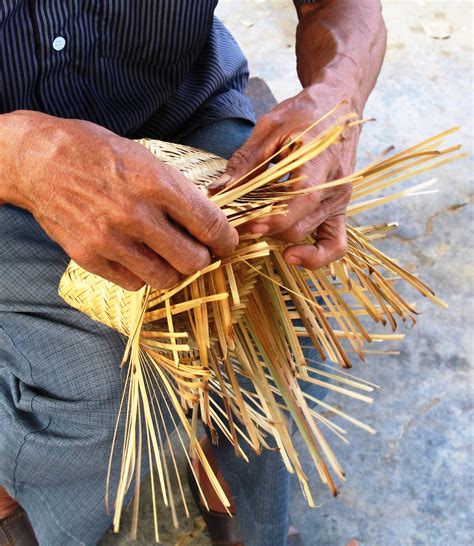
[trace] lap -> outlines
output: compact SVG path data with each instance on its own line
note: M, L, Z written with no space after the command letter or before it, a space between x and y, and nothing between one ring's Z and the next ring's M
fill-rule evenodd
M119 366L126 341L121 335L68 306L58 295L57 288L69 259L62 249L48 237L30 214L13 206L2 206L0 210L0 369L0 479L28 510L37 530L47 543L53 544L51 521L58 522L58 544L78 543L71 531L83 537L100 536L109 523L103 512L104 475L123 382ZM240 120L225 120L200 128L180 141L228 157L245 142L251 131L251 125Z
M31 214L21 209L7 205L0 208L0 418L3 430L9 430L8 444L14 460L14 437L21 439L48 425L53 437L53 431L60 436L64 430L74 428L76 436L82 431L82 436L92 442L97 442L97 435L106 440L112 433L122 391L123 379L119 367L125 344L123 336L93 320L66 304L57 293L59 282L69 260L66 254L42 229ZM196 134L187 136L187 143L224 155L225 149L216 149L211 141L226 142L229 154L245 141L251 130L250 124L237 120L224 120L217 123L199 128Z
M69 258L65 253L41 228L30 213L9 205L0 207L0 328L9 352L0 358L0 364L3 368L2 377L12 373L22 386L21 395L16 401L22 410L31 411L33 404L37 413L50 410L56 415L64 413L64 418L73 415L76 407L83 411L85 402L93 420L98 418L97 411L119 397L122 381L118 367L126 341L120 334L94 321L68 305L59 297L57 290L61 276L66 268ZM199 128L182 142L228 156L242 144L250 134L252 125L244 120L223 120Z
M69 259L64 251L46 235L30 213L12 206L2 206L0 212L0 333L4 341L0 361L1 376L0 403L11 405L22 411L33 411L38 415L52 415L96 426L110 426L115 417L123 383L119 366L126 340L115 331L94 321L65 303L56 291ZM182 141L226 156L243 144L252 130L252 124L243 120L222 120L199 128ZM311 351L307 356L314 358L315 352Z
M124 341L118 333L97 323L67 305L57 294L59 281L69 259L59 246L47 236L29 213L11 206L2 206L0 210L0 427L0 481L28 512L42 544L80 544L73 534L90 538L86 542L91 544L109 526L109 517L103 511L105 476L113 431L122 389L122 381L118 365L123 354Z
M234 152L243 145L245 141L249 138L254 126L252 122L242 119L224 119L198 127L191 133L180 139L180 143L205 150L225 159L229 159Z
M5 206L0 208L0 225L4 226L0 235L0 330L5 341L2 360L4 369L3 380L8 373L17 379L18 394L13 403L23 411L33 411L33 406L36 413L49 413L59 416L84 418L83 411L89 409L91 423L103 419L98 413L98 409L103 409L120 395L121 380L118 368L125 341L118 333L90 319L64 302L57 293L60 278L66 267L69 259L59 246L47 236L29 213L15 207Z

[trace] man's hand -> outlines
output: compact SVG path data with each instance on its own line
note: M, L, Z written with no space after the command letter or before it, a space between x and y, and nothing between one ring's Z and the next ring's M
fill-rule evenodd
M264 234L294 245L285 251L284 257L290 263L312 269L316 269L343 256L347 245L345 221L345 211L351 195L351 186L348 184L329 189L314 191L307 195L299 196L289 201L285 215L275 215L249 223L245 227L249 232ZM316 101L306 89L298 95L281 103L268 114L259 119L251 136L244 146L233 155L228 164L226 173L215 186L225 185L241 177L283 147L289 140L305 130L311 122L319 118L334 106L335 91L320 85ZM359 132L359 127L348 128L343 141L335 144L292 174L293 178L305 176L306 180L295 183L292 189L300 189L313 186L350 174L354 167L355 153ZM325 121L303 136L302 141L306 143L334 121L334 116L329 120ZM309 235L317 231L317 244L313 246L299 244ZM351 111L350 105L345 105L338 110L338 116Z
M0 199L29 210L49 236L57 242L71 258L84 268L130 290L138 290L145 282L160 290L176 284L182 275L188 275L210 264L211 255L224 256L233 251L238 242L238 234L228 223L224 215L196 186L177 171L159 161L142 146L86 121L65 120L34 112L17 112L3 116L0 140L6 145L6 133L15 140L14 159L9 161L9 167L1 166Z
M319 125L304 137L305 142L333 122L337 116L351 111L361 115L366 101L375 83L380 70L385 50L386 34L379 0L324 0L314 3L305 3L295 0L299 22L296 35L296 48L298 76L304 88L298 95L283 102L259 120L248 142L228 162L227 178L221 178L221 184L227 184L244 175L279 149L340 102L345 99L348 103L330 119ZM344 255L346 247L345 211L350 198L351 187L339 186L295 198L289 202L286 216L272 216L249 225L248 229L255 233L263 233L295 245L286 249L284 256L289 263L298 264L310 269L316 269ZM346 131L344 138L298 171L293 176L307 175L307 179L295 187L313 186L350 174L354 166L359 130L357 126ZM315 233L317 241L315 246L299 245L309 233Z

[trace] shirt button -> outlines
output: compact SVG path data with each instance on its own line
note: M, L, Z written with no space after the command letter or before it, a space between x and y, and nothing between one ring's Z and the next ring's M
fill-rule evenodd
M63 50L66 44L66 41L64 37L60 36L59 36L55 38L52 44L52 46L55 51L59 51Z

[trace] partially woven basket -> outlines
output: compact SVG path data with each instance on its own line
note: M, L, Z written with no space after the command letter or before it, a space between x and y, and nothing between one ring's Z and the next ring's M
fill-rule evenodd
M130 332L130 320L135 320L130 314L130 310L136 297L135 293L125 290L111 282L88 272L71 261L60 282L59 292L66 302L85 313L90 317L128 336ZM147 149L160 160L174 167L206 192L206 187L220 175L225 170L227 161L223 159L201 150L177 144L148 139L143 139L136 141Z
M414 319L415 310L398 292L394 283L401 278L437 304L443 304L426 285L372 245L394 227L394 223L361 227L348 225L348 252L343 258L318 271L309 271L287 264L282 257L284 247L280 242L254 236L244 236L232 257L213 263L170 290L160 291L147 286L136 292L129 292L70 263L60 282L59 292L66 302L89 316L129 337L123 364L128 364L122 409L126 412L125 442L122 454L121 478L115 501L114 528L118 531L124 500L135 474L137 499L141 468L142 444L146 446L154 489L158 480L165 502L170 505L176 522L176 508L167 465L174 469L182 496L181 480L171 453L165 451L158 431L159 419L150 409L152 392L169 400L161 410L175 411L189 439L191 453L198 456L224 506L230 505L196 439L198 415L215 436L222 434L235 445L236 454L245 457L240 444L246 443L259 453L273 438L289 471L296 473L310 505L315 505L289 430L287 414L297 425L321 478L335 495L336 487L329 469L344 480L342 470L318 425L324 425L342 439L345 431L309 405L303 383L314 383L341 394L369 403L375 386L338 371L330 363L314 367L303 355L300 340L312 343L321 361L327 359L349 368L348 348L363 358L363 344L376 340L402 339L401 335L370 333L363 324L363 316L396 330L396 319ZM347 116L304 146L296 138L291 153L268 170L213 198L234 226L261 215L284 212L285 203L293 194L290 182L284 180L297 164L310 160L336 141L355 119ZM452 159L458 147L437 150L448 131L391 157L377 162L334 184L353 183L353 200L348 210L348 217L400 197L415 195L432 181L380 198L366 200L367 196ZM185 146L144 139L139 142L162 161L174 166L203 189L224 171L227 162L208 153ZM320 401L320 407L368 431L373 429L338 408ZM132 535L136 535L138 506L135 502ZM153 498L156 536L159 541L155 494Z

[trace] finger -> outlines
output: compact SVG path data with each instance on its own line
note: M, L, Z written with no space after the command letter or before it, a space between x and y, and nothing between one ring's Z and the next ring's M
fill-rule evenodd
M287 229L272 235L273 238L290 243L298 243L302 241L309 235L315 232L318 227L328 218L344 214L350 199L352 189L352 185L345 185L333 190L334 194L323 200L318 208L314 212L307 215Z
M186 186L177 199L166 202L165 207L166 213L176 222L190 233L196 239L211 250L212 254L219 257L229 256L235 249L239 240L238 232L229 223L223 212L199 190L192 184L192 189Z
M321 203L319 208L315 211L305 216L287 229L276 233L272 234L272 238L283 241L283 242L296 244L300 243L309 235L315 232L318 227L330 216L328 208L325 204L327 200Z
M96 230L76 242L71 255L75 261L87 270L98 274L115 282L119 280L118 284L125 287L123 282L131 281L126 287L137 286L136 278L141 281L141 285L146 283L157 289L168 288L175 285L181 278L180 273L175 269L163 258L144 244L139 240L135 240L117 231L113 232L99 223ZM137 231L142 228L144 215L140 219L140 223L134 221L134 227Z
M299 245L288 248L284 253L284 259L289 263L295 265L300 265L308 269L315 270L320 268L344 256L347 250L347 238L345 216L341 214L328 219L318 227L316 243L313 245Z
M107 259L97 259L92 263L88 261L81 261L75 260L78 265L91 273L99 276L127 290L134 291L138 290L145 284L143 280L138 277L122 265Z
M311 214L321 206L321 195L316 190L306 195L296 197L288 202L286 210L284 214L275 215L260 219L248 225L248 231L255 234L275 235L290 229L294 225L303 218Z
M278 151L281 146L280 136L278 132L273 130L273 123L263 117L258 121L256 126L250 137L241 148L236 151L228 161L225 173L214 182L208 186L208 191L214 193L229 184L247 175L251 171L261 164L264 164L260 170L265 170L268 158ZM257 175L259 170L251 174Z
M113 252L104 252L105 257L121 266L146 283L157 289L164 289L173 287L180 281L181 277L180 273L169 264L165 259L158 255L144 244L139 242L130 241L119 246L115 245Z
M239 237L237 231L230 225L221 209L216 206L197 186L178 171L165 164L160 164L158 176L161 180L159 190L154 186L149 190L147 203L129 216L133 225L138 224L147 224L153 216L163 214L172 218L174 222L211 250L212 254L220 257L230 255L238 244Z
M313 214L321 205L321 203L326 196L325 191L314 190L307 194L295 197L287 202L287 207L284 215L275 215L260 219L249 224L248 230L252 233L273 235L287 230L299 221L308 215ZM306 176L306 179L295 184L293 189L300 190L307 188L314 188L330 179L335 169L333 162L332 157L325 154L309 162L304 166L293 173L294 178L302 176Z
M211 263L211 257L208 248L199 242L187 232L177 225L168 217L162 214L158 214L142 223L141 230L134 234L134 239L143 243L166 261L175 269L180 273L184 275L190 275L199 270L204 268Z

